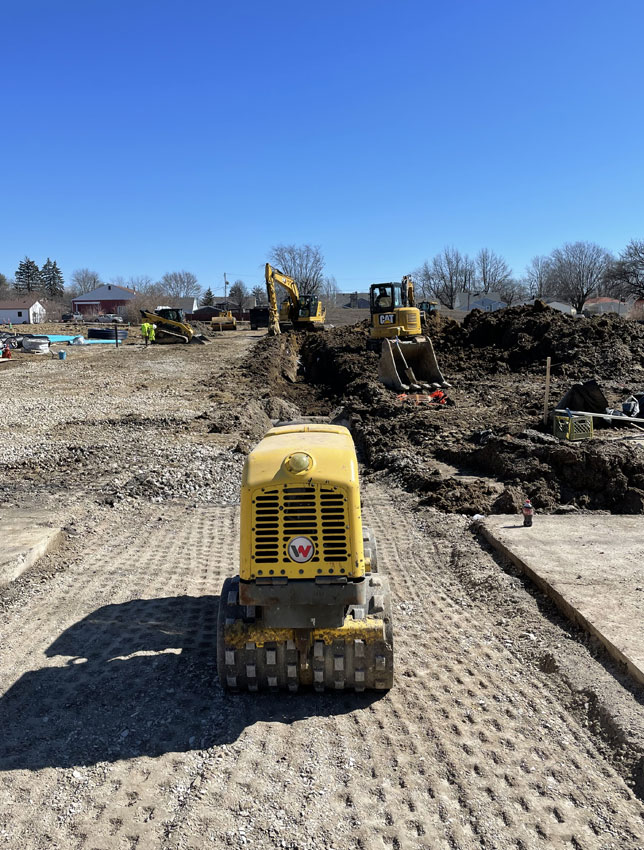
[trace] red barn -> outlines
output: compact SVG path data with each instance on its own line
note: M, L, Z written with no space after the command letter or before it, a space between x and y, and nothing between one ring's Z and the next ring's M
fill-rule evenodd
M105 284L90 292L77 297L72 300L72 310L87 316L105 314L119 314L129 301L137 297L137 293L133 290L113 284Z

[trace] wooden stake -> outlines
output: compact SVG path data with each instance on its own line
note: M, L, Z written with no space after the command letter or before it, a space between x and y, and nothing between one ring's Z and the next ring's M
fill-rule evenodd
M550 379L551 357L547 357L546 366L546 373L545 396L544 403L543 424L547 426L548 420L548 405L549 401Z

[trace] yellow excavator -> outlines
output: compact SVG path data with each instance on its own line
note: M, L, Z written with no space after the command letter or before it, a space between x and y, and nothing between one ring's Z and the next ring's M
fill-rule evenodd
M220 685L229 691L296 690L301 686L312 686L317 690L389 690L393 684L393 631L391 597L387 578L379 572L374 534L362 525L357 459L351 434L344 426L295 422L271 428L248 456L242 473L239 574L225 580L220 595L217 623L217 667Z
M300 295L295 279L274 268L266 262L265 271L265 276L269 307L269 316L268 335L279 335L282 329L288 328L314 330L323 329L326 316L326 311L317 295ZM276 284L280 285L288 292L288 298L283 300L278 310L276 290Z
M400 393L410 391L415 392L438 387L449 387L441 373L431 340L426 336L421 335L421 312L415 305L413 279L407 274L399 284L394 282L374 284L370 286L370 331L367 347L380 352L379 379L388 387Z
M140 310L142 319L156 326L155 333L155 342L160 344L179 343L196 343L205 344L210 341L203 335L195 333L194 329L185 321L185 314L183 310L166 307L157 307L154 311Z

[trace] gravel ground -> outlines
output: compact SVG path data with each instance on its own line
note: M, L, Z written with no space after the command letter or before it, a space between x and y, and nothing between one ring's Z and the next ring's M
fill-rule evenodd
M391 579L395 610L396 683L389 695L226 695L220 690L214 668L215 612L222 580L237 570L238 490L243 450L273 413L322 410L324 400L292 380L297 352L286 338L273 353L251 352L256 335L241 332L207 345L83 353L64 362L29 359L0 377L12 418L0 441L0 505L42 507L66 526L66 544L0 594L0 847L46 849L261 847L297 850L396 848L523 850L548 847L598 850L644 847L642 696L590 643L479 541L467 517L418 506L418 498L395 487L386 471L371 471L363 489L365 517L378 537L381 564Z

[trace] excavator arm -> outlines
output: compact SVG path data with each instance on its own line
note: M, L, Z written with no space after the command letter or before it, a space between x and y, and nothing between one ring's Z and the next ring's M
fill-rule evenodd
M403 302L403 305L410 307L415 307L414 288L412 277L409 275L405 275L402 279L401 286Z
M299 290L294 279L278 270L273 268L269 263L266 263L265 270L265 276L269 307L269 321L268 334L272 336L280 334L278 305L275 285L279 284L286 289L294 311L296 316L299 309Z

